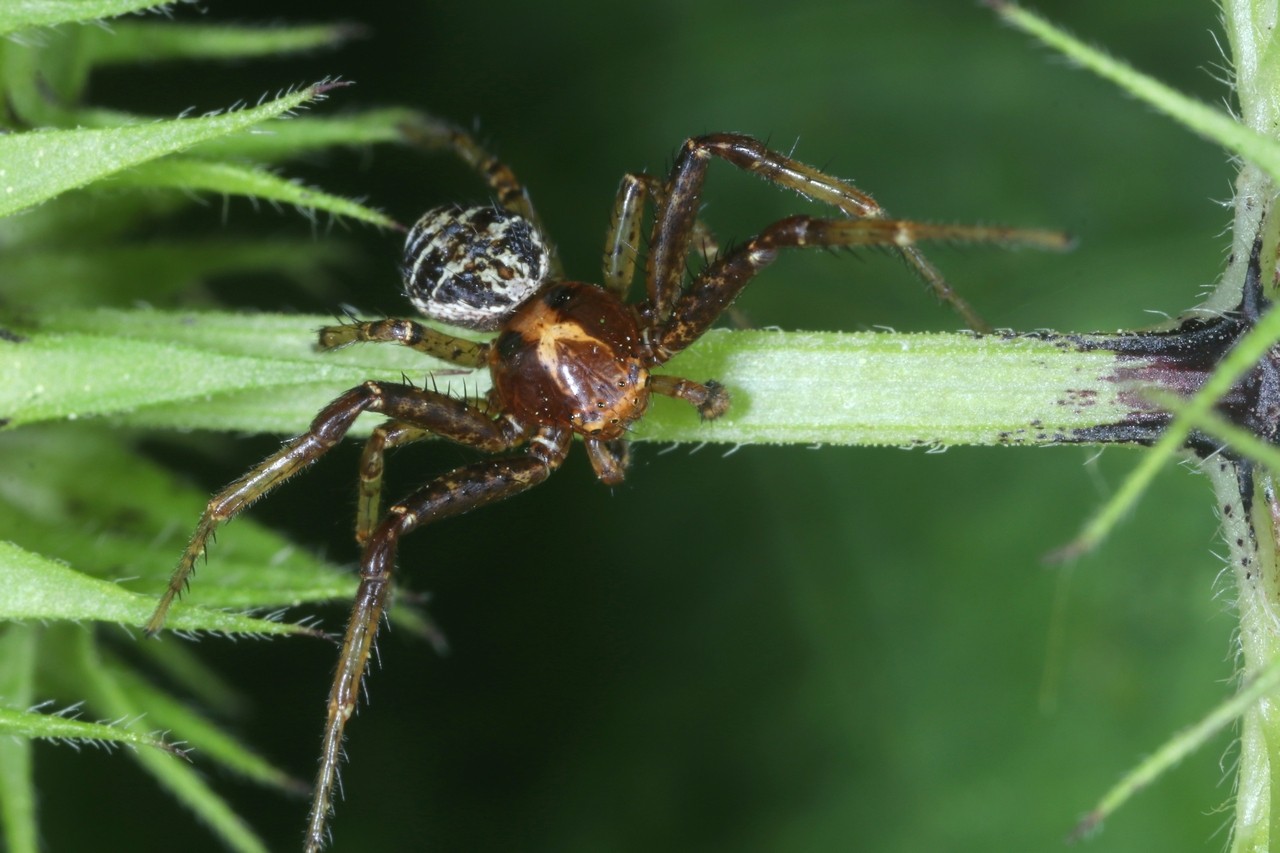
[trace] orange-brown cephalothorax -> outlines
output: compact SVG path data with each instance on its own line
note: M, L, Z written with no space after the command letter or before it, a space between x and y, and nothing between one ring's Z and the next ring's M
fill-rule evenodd
M649 403L649 375L642 354L644 348L635 311L596 285L573 282L556 282L525 302L507 322L503 331L493 343L489 358L495 396L500 408L523 424L566 425L581 435L606 441L622 438L630 424L643 415Z

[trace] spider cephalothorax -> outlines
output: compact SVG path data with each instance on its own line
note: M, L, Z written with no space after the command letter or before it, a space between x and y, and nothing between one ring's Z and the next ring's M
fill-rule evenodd
M488 369L493 384L486 400L462 399L414 385L369 381L342 394L318 414L307 431L212 498L147 628L157 632L215 528L338 444L363 411L386 415L366 442L361 460L355 538L363 548L358 589L329 696L321 759L305 845L308 852L323 846L345 724L357 705L358 688L387 601L399 538L419 527L513 496L545 480L567 455L574 435L581 437L599 480L617 484L626 472L628 427L645 414L652 393L684 400L709 420L729 409L729 395L716 381L697 382L652 372L701 337L752 278L785 248L878 245L897 251L976 330L985 326L920 252L916 242L935 239L1022 243L1060 249L1067 241L1057 232L933 225L890 219L872 198L851 185L789 158L742 134L715 134L687 140L665 182L644 174L626 174L613 205L601 285L566 281L523 188L512 173L457 128L431 119L403 129L409 141L428 147L449 147L488 180L498 205L435 208L409 231L403 268L406 296L428 318L496 334L482 344L407 320L380 320L321 328L318 345L326 351L359 342L394 342L465 368ZM713 157L838 209L842 218L794 216L772 224L723 255L697 214L707 165ZM385 450L428 437L443 438L475 449L487 457L436 478L383 512L379 507ZM628 304L647 203L653 205L642 299ZM708 262L701 274L687 276L687 257L695 244Z
M643 415L648 405L652 356L645 348L636 311L595 285L576 282L556 282L544 288L516 309L492 344L489 361L495 400L519 421L545 425L564 424L588 441L610 441L623 438L628 426Z

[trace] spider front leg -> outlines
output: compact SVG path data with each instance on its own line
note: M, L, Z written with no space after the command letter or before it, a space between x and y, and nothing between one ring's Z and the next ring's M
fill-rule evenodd
M660 210L665 202L665 192L662 183L654 177L646 174L626 173L623 178L616 196L606 236L603 260L603 287L625 300L633 279L642 233L642 221L646 200L650 201ZM706 264L712 263L719 254L719 244L712 232L701 219L695 218L693 224L692 245L698 248Z
M659 326L651 342L654 364L662 364L703 335L757 273L776 259L780 248L875 246L913 248L921 241L943 240L1000 244L1023 244L1046 248L1066 248L1070 241L1058 231L977 226L938 225L901 220L868 219L826 220L800 215L773 223L751 239L722 256L701 275L694 279L675 301L670 318Z
M318 334L318 348L325 350L337 349L356 343L396 343L433 357L466 367L483 367L487 361L488 345L449 335L413 321L400 319L383 320L322 327Z
M162 629L168 610L187 584L197 558L206 550L208 541L218 527L332 449L346 434L359 415L365 411L380 412L400 421L412 423L445 438L491 453L510 449L520 438L507 420L495 421L486 414L463 401L408 385L374 382L367 382L338 397L317 415L307 432L287 443L277 452L211 498L145 630L150 635Z
M660 208L653 227L648 278L649 297L660 320L667 320L680 294L708 162L714 156L781 187L835 206L855 219L887 220L887 212L870 196L850 184L770 149L751 137L740 134L722 133L687 139L665 185L666 202ZM990 332L990 327L964 299L958 295L914 243L882 242L901 253L941 300L949 303L971 329ZM1058 248L1064 243L1063 235L1055 235L1049 247ZM939 239L965 239L959 233Z
M320 767L315 787L306 837L306 853L317 853L327 840L326 823L332 808L332 795L341 758L344 726L356 708L360 684L386 604L399 540L417 528L513 496L542 482L561 464L571 444L572 432L558 427L543 427L531 438L526 456L482 461L447 473L392 507L367 542L361 561L360 583L339 656L339 661L329 696Z

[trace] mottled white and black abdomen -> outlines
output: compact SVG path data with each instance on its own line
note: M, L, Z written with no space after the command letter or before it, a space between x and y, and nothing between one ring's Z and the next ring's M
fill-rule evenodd
M418 311L429 318L465 328L488 331L497 329L512 312L541 286L550 268L550 251L529 220L494 206L467 208L448 206L431 210L422 216L410 231L406 240L403 270L405 293Z

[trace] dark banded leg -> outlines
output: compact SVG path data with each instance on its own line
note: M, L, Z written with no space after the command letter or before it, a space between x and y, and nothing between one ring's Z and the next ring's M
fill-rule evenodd
M603 258L603 287L625 300L632 282L642 235L642 221L646 199L650 199L657 208L661 209L664 198L663 184L651 175L628 173L623 178L616 195L606 236ZM719 245L714 235L702 220L695 218L693 225L694 232L691 245L700 251L706 265L712 263L719 254ZM663 317L670 306L654 304L659 316Z
M319 851L326 841L326 824L332 809L332 796L341 757L344 727L358 703L360 684L388 598L399 539L417 528L507 498L543 482L561 463L571 443L571 432L548 426L540 430L529 443L528 455L479 462L443 475L398 504L392 506L365 546L360 572L360 583L340 652L338 665L329 695L320 767L315 785L305 847L307 853Z
M464 401L406 385L375 382L367 382L339 396L316 416L307 432L287 443L277 452L211 498L179 563L146 628L148 635L159 631L173 602L186 586L197 557L206 550L208 540L218 527L326 453L342 439L362 412L379 412L487 453L502 452L522 440L506 419L497 421Z
M702 384L678 377L663 375L651 375L649 387L652 392L682 400L694 406L705 421L720 417L729 409L730 397L725 387L714 379Z
M322 327L318 333L318 347L326 350L337 349L356 343L396 343L433 357L466 367L483 367L488 358L488 344L455 337L410 320L396 319L383 320Z
M708 161L714 156L781 187L791 189L805 197L828 203L857 219L885 220L889 215L873 198L850 184L770 149L755 139L739 134L713 134L689 139L682 148L666 184L667 203L660 208L652 233L649 281L650 298L656 306L664 304L680 292L692 233L692 224L697 215ZM952 306L968 326L978 331L988 331L989 327L969 304L953 290L942 275L914 244L901 244L890 241L882 244L896 249L923 278L938 297ZM1069 241L1059 233L1053 241L1027 240L1031 244L1063 249ZM939 239L966 239L958 233Z
M359 466L359 485L355 534L356 543L363 546L368 540L381 514L380 502L386 450L416 441L432 437L436 434L429 429L398 421L389 421L376 427L364 445Z
M416 120L402 124L399 129L410 144L430 150L449 149L486 181L494 193L499 204L505 209L523 217L533 224L551 250L552 258L552 276L559 278L564 276L558 256L533 206L526 189L509 167L490 153L471 136L460 128L448 122L429 116L420 114Z
M936 225L899 220L867 219L829 220L795 215L772 224L750 240L724 255L681 293L670 319L660 327L653 340L655 364L663 363L702 335L757 273L775 260L779 249L811 247L882 246L907 249L922 241L939 240L1001 244L1021 244L1049 248L1066 247L1060 232L977 226Z

